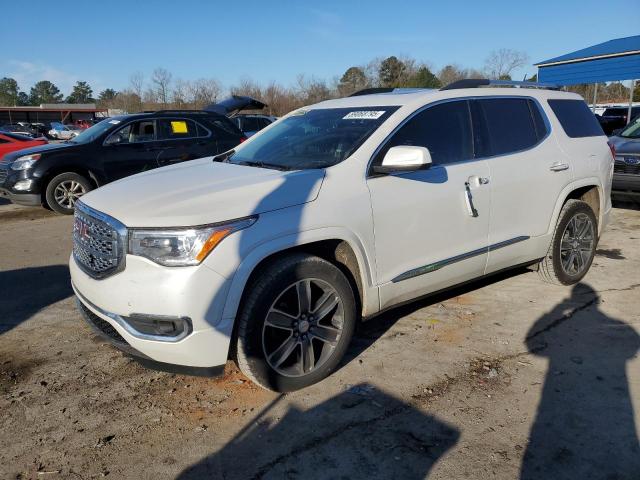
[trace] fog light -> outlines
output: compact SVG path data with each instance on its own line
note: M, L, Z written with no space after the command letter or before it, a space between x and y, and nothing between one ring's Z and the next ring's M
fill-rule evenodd
M125 318L131 327L141 334L173 338L187 335L192 332L191 320L187 317L179 317L157 316L135 314Z
M12 188L16 191L25 191L30 189L32 185L32 180L23 180L16 182Z

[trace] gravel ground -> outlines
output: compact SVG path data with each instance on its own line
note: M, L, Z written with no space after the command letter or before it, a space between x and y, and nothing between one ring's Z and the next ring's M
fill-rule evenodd
M635 416L640 418L640 210L615 208L612 223L601 240L594 265L582 284L572 288L541 284L535 272L520 270L489 279L387 313L361 327L341 368L321 384L284 396L262 390L246 381L230 361L225 378L211 379L180 376L147 370L94 337L75 310L66 265L70 249L71 218L56 216L46 210L16 207L0 203L0 478L77 479L101 478L170 479L392 478L405 479L497 478L502 479L640 479L640 453Z

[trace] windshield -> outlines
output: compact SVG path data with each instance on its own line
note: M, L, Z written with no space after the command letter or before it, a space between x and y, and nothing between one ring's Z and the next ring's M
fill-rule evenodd
M354 152L398 107L393 105L381 107L361 107L326 109L301 110L284 119L253 139L225 160L231 163L247 164L289 170L324 168L340 163Z
M627 138L640 138L640 117L639 117L619 134L620 137Z
M81 144L92 142L106 132L113 128L120 123L118 120L109 120L111 121L100 122L93 126L85 130L70 141L70 143Z

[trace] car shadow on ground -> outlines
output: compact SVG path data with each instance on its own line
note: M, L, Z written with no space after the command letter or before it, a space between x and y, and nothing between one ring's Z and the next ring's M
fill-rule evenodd
M0 272L0 334L7 332L30 318L39 311L61 300L70 297L73 293L70 283L69 268L65 265L47 266L19 269Z
M587 284L578 284L572 290L571 296L537 321L527 334L526 343L530 354L546 357L549 363L540 401L522 464L521 480L529 480L546 478L563 479L593 478L612 479L637 479L640 475L640 449L625 364L638 353L640 337L633 327L622 321L605 315L598 307L600 299L597 293Z
M509 270L492 275L449 289L430 295L418 300L412 301L402 306L396 307L359 324L350 346L338 369L343 367L358 357L387 332L398 321L419 310L454 298L519 275L530 272L527 268L522 267Z
M291 478L320 479L373 478L416 480L426 478L437 461L456 444L460 435L457 429L430 415L424 413L368 384L360 384L304 412L292 405L280 420L271 415L273 408L282 396L266 407L251 424L218 451L185 470L177 477L181 480L212 479L272 479Z

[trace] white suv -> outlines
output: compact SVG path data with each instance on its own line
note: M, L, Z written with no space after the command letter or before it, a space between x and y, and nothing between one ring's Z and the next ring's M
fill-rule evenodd
M235 357L241 370L259 385L282 392L299 389L325 378L339 363L348 346L356 324L400 303L518 265L537 265L543 279L566 285L578 282L589 269L599 237L609 215L613 158L604 133L580 96L550 89L530 88L476 88L488 81L466 81L443 89L367 94L327 101L292 112L228 153L142 173L88 193L77 208L74 227L74 248L70 263L72 280L82 314L99 333L146 365L177 372L210 375L220 373L229 356Z

